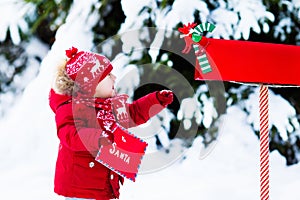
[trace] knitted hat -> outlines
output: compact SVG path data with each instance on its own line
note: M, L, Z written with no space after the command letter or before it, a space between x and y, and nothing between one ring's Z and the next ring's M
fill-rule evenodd
M98 84L102 80L112 71L113 67L110 62L105 56L91 52L82 51L78 52L78 48L73 47L68 50L66 50L66 54L69 59L66 64L66 71L68 75L80 88L81 92L86 93L90 95L93 95Z

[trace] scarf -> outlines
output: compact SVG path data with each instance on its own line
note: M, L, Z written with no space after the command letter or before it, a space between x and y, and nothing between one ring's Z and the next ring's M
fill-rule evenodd
M128 127L130 117L127 111L128 109L126 103L128 96L126 95L118 95L111 98L104 99L100 98L85 98L81 97L75 100L77 105L89 106L95 108L96 119L102 130L102 136L107 138L113 143L103 143L96 156L95 160L107 167L111 170L123 177L135 181L141 161L141 160L145 153L146 148L148 144L144 141L125 130L122 126ZM116 134L113 132L117 129ZM84 113L84 110L80 111Z
M114 97L108 98L103 98L87 97L83 95L78 95L78 96L74 98L77 105L80 104L79 106L86 106L94 108L96 112L95 115L96 118L98 123L103 131L102 135L106 137L111 136L116 128L118 127L116 126L127 126L129 122L129 115L127 111L126 100L127 102L128 96L128 95L123 94L125 95L118 95ZM92 119L94 118L93 116Z

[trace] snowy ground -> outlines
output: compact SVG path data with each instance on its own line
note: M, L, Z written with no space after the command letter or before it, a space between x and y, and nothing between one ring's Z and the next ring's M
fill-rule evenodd
M259 144L250 127L245 124L241 124L239 119L246 118L245 114L237 107L233 107L229 111L224 120L221 136L214 150L204 160L199 160L199 154L201 147L201 138L196 139L192 148L187 151L186 155L186 159L154 174L142 175L138 177L137 183L128 183L122 190L122 199L184 199L202 199L209 200L232 199L239 199L248 200L259 199ZM286 167L284 159L276 152L271 153L270 172L270 185L271 189L270 194L271 199L281 200L286 199L300 199L300 194L296 191L300 184L300 165L295 165L291 167Z
M241 200L239 199L248 200L259 199L259 142L249 126L240 122L245 120L247 116L237 107L232 107L228 110L228 114L224 117L219 140L211 153L201 160L199 158L201 147L201 138L196 139L191 149L187 150L185 154L186 159L181 159L172 165L161 170L150 173L138 175L136 183L127 180L121 190L121 200L142 200L191 199L217 200L222 199ZM6 138L1 137L1 147L4 148L1 152L0 177L0 190L2 199L16 200L20 198L34 200L48 199L59 200L64 198L58 196L53 193L53 177L56 152L57 142L53 125L51 121L44 120L38 121L30 125L22 124L11 126L7 121L3 130L14 129L19 129L19 132L12 131L13 135L6 132ZM277 152L273 152L270 157L271 163L270 187L271 187L270 195L272 200L298 200L300 195L297 191L300 184L300 165L294 165L286 168L284 159ZM44 131L38 130L34 135L30 135L30 131L24 131L26 126L30 129L35 124L40 124L35 127L44 127ZM173 142L174 152L179 145L177 140ZM50 112L45 109L44 112Z

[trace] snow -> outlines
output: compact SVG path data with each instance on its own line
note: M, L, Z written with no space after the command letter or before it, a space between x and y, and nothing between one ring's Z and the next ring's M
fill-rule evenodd
M219 136L216 142L205 150L200 137L195 139L191 148L185 149L180 139L169 141L164 137L169 130L168 123L173 116L167 111L161 114L165 121L158 121L156 117L143 127L150 130L146 139L152 147L148 150L135 183L127 180L121 190L121 200L153 199L160 200L202 199L213 200L227 199L236 200L248 200L259 199L259 141L253 132L250 122L257 123L257 108L255 102L257 98L257 92L248 98L253 111L249 115L239 106L228 106L227 112L220 120ZM83 1L75 0L65 24L58 30L55 43L44 57L38 76L27 86L23 94L5 117L0 119L0 191L1 199L17 200L18 199L39 200L43 199L60 200L65 199L53 193L53 183L55 163L58 145L54 120L54 116L48 105L48 93L52 83L53 74L55 67L64 57L64 50L73 45L81 49L89 49L93 48L91 28L97 20L97 14L88 15L92 4L97 1ZM284 159L276 150L270 154L270 195L272 200L295 200L300 199L300 194L298 190L300 183L300 164L287 167ZM280 129L289 126L283 119L293 115L293 110L278 97L271 93L271 110L272 122ZM130 4L128 0L123 0L122 3L128 17L122 28L123 32L129 28L140 28L139 21L135 24L136 17L129 17L131 12L136 15L145 4L149 5L152 1L140 1ZM174 6L175 10L169 13L167 22L190 22L192 8L185 9L186 3L178 0ZM124 71L115 71L119 74L126 73L132 82L126 84L126 87L135 87L140 82L134 82L136 73L136 66L132 65ZM153 128L163 142L163 149L156 149L154 135L149 128ZM123 68L129 62L121 55L114 63L116 68ZM189 0L201 9L205 10L205 4ZM208 99L207 101L210 117L215 116ZM131 50L132 46L124 46L124 50ZM40 49L39 43L35 47L27 50ZM296 128L300 126L294 121L292 126ZM127 40L132 39L132 35L128 34ZM223 12L215 12L219 17ZM14 41L19 42L16 36ZM132 56L139 57L138 53ZM153 54L153 62L155 59L155 54ZM126 91L125 87L120 91ZM133 90L127 90L130 94Z
M201 160L199 156L202 145L201 138L196 138L192 147L182 154L187 159L180 159L174 164L154 173L139 175L135 184L129 181L125 181L125 185L121 190L121 200L130 199L141 199L145 200L156 199L162 200L173 199L206 199L211 200L228 199L232 199L236 200L240 199L247 200L259 199L259 142L253 132L251 127L245 123L247 116L239 107L235 106L229 109L224 119L219 139L214 149ZM295 165L291 167L286 167L284 159L275 151L270 154L270 176L271 184L270 197L277 200L292 199L299 199L300 195L297 191L300 175L299 165Z
M231 107L226 114L217 144L210 154L200 161L199 156L202 145L201 138L196 138L191 148L180 154L176 153L182 147L176 140L171 142L175 149L170 148L170 155L159 151L150 154L155 154L154 160L157 166L150 167L160 169L139 175L136 182L126 181L121 190L121 200L149 199L207 199L211 200L228 199L243 199L248 200L259 199L259 143L250 126L246 122L247 115L238 107ZM21 198L26 199L64 199L53 194L53 178L57 141L55 137L55 129L52 119L51 111L46 109L47 99L45 93L39 98L39 103L44 111L42 115L47 115L48 119L37 120L40 130L29 131L37 126L21 124L16 128L19 132L18 136L14 134L7 137L1 145L8 147L7 151L1 151L1 156L8 155L0 165L1 180L0 185L2 197L13 200ZM300 199L300 194L296 192L300 182L299 164L286 168L284 159L275 151L271 155L271 179L271 198L276 200L291 199ZM161 158L169 158L174 151L177 156L168 163L162 163ZM31 103L27 102L27 107L32 107ZM21 119L15 119L14 123L21 121ZM20 131L27 129L27 134ZM11 151L15 148L14 157ZM33 99L29 95L28 99ZM1 127L2 131L6 127ZM29 115L30 119L34 117Z
M195 122L199 125L203 118L203 117L200 111L200 107L199 103L196 98L196 96L192 97L186 98L181 101L181 106L177 114L177 119L179 120L183 120L183 122L185 130L191 129L190 128L192 124L192 118L195 117Z
M193 21L193 14L196 9L200 12L200 17L202 21L206 21L208 17L209 13L207 6L203 1L193 0L179 0L175 1L172 7L172 9L166 16L162 16L158 22L158 26L164 28L168 30L172 30L180 21L184 24L188 23Z
M293 132L295 129L299 129L299 123L296 117L296 110L285 100L279 95L275 95L270 89L269 93L269 97L271 100L269 103L269 121L270 127L275 126L283 140L286 141L288 140L288 134ZM249 97L245 102L245 106L249 113L247 120L248 124L252 124L255 130L259 131L259 101L258 103L259 95L259 88L257 87L254 92ZM281 113L280 115L276 113Z
M27 56L27 60L26 64L30 67L26 67L22 72L17 74L13 76L13 79L9 86L3 85L2 90L7 92L0 94L0 118L5 115L5 114L14 104L18 99L23 90L36 76L39 70L39 66L40 62L37 60L42 58L47 54L48 48L35 38L32 38L24 46ZM1 64L0 67L0 71L1 75L9 80L16 70L14 66L21 66L24 59L22 54L18 59L14 60L12 67L7 61L4 56L0 55L0 60ZM7 81L3 78L4 82Z
M192 119L194 118L196 123L200 126L201 122L202 122L205 128L209 128L213 121L213 120L217 118L217 112L214 106L214 101L212 97L207 97L205 93L205 92L209 92L207 85L201 85L192 97L189 97L182 100L181 103L180 109L178 110L177 117L178 120L183 120L183 123L185 130L189 130L192 124ZM202 104L199 103L198 99L200 99L202 103Z
M25 21L24 17L26 13L32 13L34 7L29 3L25 3L24 1L18 0L11 1L7 0L1 0L0 3L0 11L1 15L0 26L1 27L0 32L0 41L4 41L7 35L7 31L9 30L10 31L10 35L12 39L12 42L17 45L21 42L21 39L19 33L19 29L24 32L28 32L28 27Z

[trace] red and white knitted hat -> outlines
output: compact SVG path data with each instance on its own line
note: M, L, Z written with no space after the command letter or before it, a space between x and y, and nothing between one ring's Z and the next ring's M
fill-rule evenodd
M83 51L78 52L78 48L73 47L68 50L66 50L66 54L69 59L66 64L66 71L69 77L74 81L75 81L82 91L81 92L87 93L93 95L98 84L102 80L112 71L113 67L110 62L105 56L95 53L91 52Z

